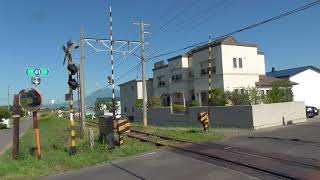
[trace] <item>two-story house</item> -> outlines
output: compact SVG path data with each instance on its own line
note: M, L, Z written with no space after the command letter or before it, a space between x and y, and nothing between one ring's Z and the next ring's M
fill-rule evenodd
M201 105L206 105L208 102L208 53L209 46L212 46L212 83L212 87L231 91L242 91L246 88L251 87L257 87L264 91L270 89L272 82L276 79L265 76L265 63L264 54L258 51L258 47L254 44L240 43L233 37L229 37L224 39L207 44L193 49L185 54L174 57L167 60L166 64L164 60L154 64L153 75L153 84L154 96L160 96L163 105L169 105L172 103L189 104L194 100L199 101Z
M143 99L142 92L142 80L132 80L127 82L126 82L119 85L120 89L121 112L121 116L125 117L126 116L133 116L136 110L135 105L137 99ZM152 97L154 96L153 91L153 78L146 80L147 97Z

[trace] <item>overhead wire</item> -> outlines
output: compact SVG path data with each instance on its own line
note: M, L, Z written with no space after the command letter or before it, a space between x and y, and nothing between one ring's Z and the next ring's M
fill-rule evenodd
M267 19L262 21L245 27L231 32L220 36L213 39L213 42L224 38L241 32L254 28L255 28L264 24L277 20L296 13L303 11L320 4L320 0L317 0L312 2L294 9L281 14ZM199 42L182 48L164 53L158 55L152 56L145 61L148 61L161 57L175 53L185 50L202 45L206 44L207 43L207 39L206 41ZM121 75L117 80L121 79L124 77L134 69L138 67L140 64L139 62L139 64L129 69L129 71Z
M270 22L280 19L293 14L300 12L315 6L319 4L320 2L320 0L316 0L316 1L309 3L305 5L292 10L273 17L267 19L262 21L245 27L231 32L220 36L213 39L215 40L215 41L244 31L257 27ZM157 58L171 54L185 50L207 43L207 39L206 41L199 42L182 48L164 53L151 57L149 60L152 59Z

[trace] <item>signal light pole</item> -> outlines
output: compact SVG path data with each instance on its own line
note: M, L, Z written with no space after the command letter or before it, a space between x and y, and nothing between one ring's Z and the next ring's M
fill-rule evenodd
M70 124L71 138L70 151L70 155L75 155L76 153L76 148L75 133L74 114L74 107L73 94L73 90L75 90L78 88L78 84L77 82L72 76L76 74L78 70L77 66L76 65L72 63L72 51L73 49L77 49L80 46L78 46L73 42L70 39L67 43L67 49L64 45L63 47L64 53L65 51L65 55L64 64L67 57L68 59L68 67L67 65L68 73L68 79L69 91L69 95L70 115Z

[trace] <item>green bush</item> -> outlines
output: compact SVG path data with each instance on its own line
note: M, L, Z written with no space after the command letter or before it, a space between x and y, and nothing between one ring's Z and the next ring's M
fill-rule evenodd
M12 117L11 116L11 115L7 108L3 107L1 107L0 110L0 119L4 118L5 119Z
M240 93L235 91L231 92L228 91L227 93L226 91L226 95L229 100L234 104L232 105L251 105L250 97L247 91L243 92L245 93Z
M252 105L255 105L260 104L265 102L265 95L260 93L260 92L257 88L253 87L254 88L248 88L248 93L250 101L251 106Z
M293 97L292 86L289 80L280 80L279 81L275 81L272 85L272 89L267 93L266 100L267 103L272 103L287 102L291 102L293 101Z
M148 108L161 107L161 102L160 97L149 97L147 100L147 106ZM143 99L136 99L135 104L135 108L141 108L139 109L143 108Z
M198 101L194 100L191 102L191 106L194 107L200 106L200 103Z
M214 106L226 106L224 105L228 102L227 101L226 95L224 91L220 89L212 89L210 92L211 95L211 99L209 101L209 105Z
M187 112L186 111L186 107L185 109L184 105L176 104L172 104L172 107L173 113L178 113L179 114Z
M6 129L7 127L7 125L5 124L0 124L0 129Z
M152 97L148 98L147 106L151 108L152 106L152 108L155 107L161 107L161 102L160 97Z
M135 108L140 108L140 110L143 106L143 99L136 99L135 104Z

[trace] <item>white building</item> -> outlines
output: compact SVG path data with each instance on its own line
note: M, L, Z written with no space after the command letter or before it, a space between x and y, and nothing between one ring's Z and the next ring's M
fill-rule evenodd
M142 80L133 80L129 81L119 85L120 89L121 112L121 116L125 117L126 116L133 116L135 111L135 103L137 99L141 99L143 98L142 93ZM148 79L147 81L146 79L147 91L147 97L152 97L154 96L153 91L153 79Z
M185 104L189 104L194 100L199 101L201 105L206 105L208 101L208 53L209 45L204 45L191 50L188 53L168 59L167 62L161 61L154 64L153 75L153 82L154 96L161 97L162 105L170 105L171 102ZM235 38L230 37L211 43L212 51L212 87L232 91L241 91L245 88L252 87L257 87L264 91L270 89L271 83L276 79L265 76L265 63L264 54L258 51L257 45L253 44L246 44L237 42Z
M305 67L300 67L289 69L279 70L275 70L273 67L271 72L267 73L268 76L270 76L283 79L287 79L298 84L292 87L292 89L294 97L294 101L305 101L305 104L309 106L314 106L318 108L320 108L320 94L319 96L320 88L320 69L313 66L303 66Z

